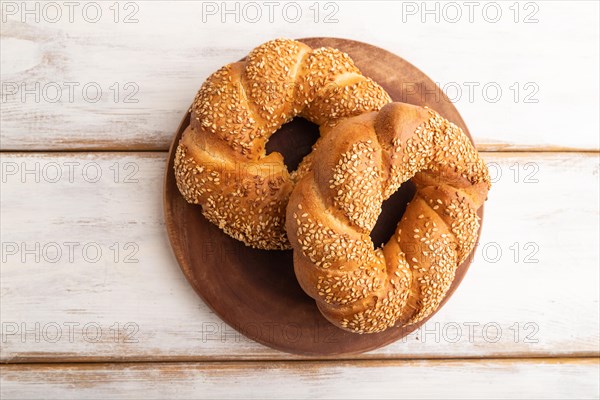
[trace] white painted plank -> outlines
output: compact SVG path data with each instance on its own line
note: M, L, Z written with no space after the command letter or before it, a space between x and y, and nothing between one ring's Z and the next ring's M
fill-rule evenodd
M2 153L1 221L2 263L0 271L1 361L124 360L270 359L291 357L250 341L222 323L191 290L172 255L163 224L162 207L162 183L166 154L162 153ZM484 153L495 181L490 194L480 246L471 269L454 297L422 330L401 341L362 357L406 357L578 356L598 355L599 319L599 216L598 154L550 153ZM96 248L103 253L96 261Z
M26 399L42 398L47 399L117 398L122 399L207 398L274 399L279 398L402 399L451 399L518 398L539 399L599 398L599 366L597 358L556 360L406 361L312 362L226 363L95 364L47 365L14 365L2 368L0 393L3 398Z
M599 70L599 3L594 1L478 2L334 2L277 2L275 7L266 2L241 3L166 1L107 2L82 3L71 11L63 2L56 2L61 16L42 2L8 2L3 2L1 33L2 150L91 149L166 149L179 122L201 82L220 66L243 57L252 47L275 37L335 36L365 41L387 49L409 60L438 82L457 103L481 150L534 149L598 149ZM101 15L96 23L95 5L100 6ZM103 94L95 104L96 88ZM63 87L58 100L55 87Z

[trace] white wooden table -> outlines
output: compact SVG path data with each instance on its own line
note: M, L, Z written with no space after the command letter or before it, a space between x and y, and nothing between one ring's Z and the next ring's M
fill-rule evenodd
M338 398L599 398L599 51L598 2L368 2L276 3L166 2L1 2L1 228L2 264L0 272L1 352L1 398L260 398L283 397ZM455 296L424 328L385 348L348 359L308 359L274 351L240 336L212 313L187 284L170 250L162 219L162 183L167 149L177 125L202 81L219 66L242 57L253 47L273 37L341 36L378 45L407 59L436 80L460 110L494 176L482 237L473 265Z

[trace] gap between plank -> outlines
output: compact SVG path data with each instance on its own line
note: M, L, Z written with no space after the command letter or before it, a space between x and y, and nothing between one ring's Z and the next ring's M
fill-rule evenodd
M158 364L181 363L208 363L212 364L225 363L229 364L240 363L299 363L322 362L328 363L345 362L371 362L375 363L396 362L413 362L418 361L441 362L506 361L522 360L556 362L574 359L587 360L600 360L600 353L595 354L587 353L575 353L555 356L547 355L534 355L523 353L523 355L495 356L485 357L476 356L470 357L410 357L406 358L398 357L382 357L378 354L371 357L358 355L354 357L305 357L288 355L292 358L243 358L211 358L178 356L180 357L140 358L93 358L59 357L47 359L34 357L21 361L17 358L0 361L0 366L13 365L44 365L67 364L79 365L86 364L94 365L109 364Z
M123 149L113 148L100 149L94 148L84 149L55 149L41 150L37 149L31 150L9 150L0 149L0 155L23 154L64 154L114 153L130 153L134 154L138 153L143 154L149 153L168 154L169 150L157 149ZM524 148L514 149L508 148L504 150L497 150L477 149L479 153L497 153L501 154L514 153L557 153L576 154L580 153L585 154L600 154L600 149L584 149L562 148L557 147L555 148Z

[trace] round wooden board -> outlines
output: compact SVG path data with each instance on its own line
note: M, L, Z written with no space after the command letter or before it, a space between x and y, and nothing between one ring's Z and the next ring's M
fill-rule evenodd
M253 249L230 237L205 219L199 206L186 203L177 189L173 169L174 153L182 133L189 124L189 112L179 127L171 145L165 177L164 198L165 223L174 253L186 277L195 290L217 315L232 327L253 340L282 351L303 355L318 356L341 356L369 351L394 342L416 329L426 321L404 328L393 328L381 333L361 335L344 331L330 324L319 312L313 300L302 291L294 275L291 251L267 251ZM348 53L362 72L376 81L387 90L393 100L431 107L469 133L458 111L432 80L414 66L388 51L357 41L333 38L310 38L299 40L313 47L330 46ZM283 154L288 167L294 168L303 156L308 153L318 134L316 127L301 119L295 119L277 132L269 141L268 150L277 150ZM408 181L385 204L372 236L375 244L383 243L391 236L408 202L414 194L414 186ZM460 283L472 259L472 255L458 269L455 279L444 301L448 300ZM483 207L478 214L483 218ZM227 332L217 332L225 337Z

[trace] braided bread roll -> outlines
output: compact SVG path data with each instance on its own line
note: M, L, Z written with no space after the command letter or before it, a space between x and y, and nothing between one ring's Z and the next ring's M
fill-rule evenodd
M290 174L284 164L282 155L276 152L266 155L265 145L270 136L293 117L299 115L323 127L335 126L341 119L377 110L391 101L387 93L372 80L363 76L348 55L332 48L313 49L297 41L278 39L264 44L253 50L244 61L226 65L208 78L196 96L191 109L191 124L184 132L175 155L175 176L180 191L188 202L202 205L203 214L226 233L252 247L263 249L289 249L284 223L287 201L296 181L311 168L312 152L302 161L297 170Z
M287 232L294 251L295 274L304 291L315 299L322 314L336 326L357 333L379 332L393 326L404 326L419 322L430 315L438 308L451 284L457 268L471 252L476 244L479 222L477 211L486 199L490 184L487 167L463 131L431 110L402 103L390 103L380 110L344 120L325 136L314 155L313 168L300 181L292 193L287 210ZM383 202L411 177L416 186L416 195L409 204L393 236L384 247L375 249L369 235L376 222Z

